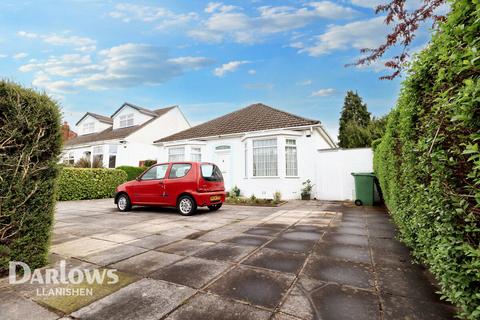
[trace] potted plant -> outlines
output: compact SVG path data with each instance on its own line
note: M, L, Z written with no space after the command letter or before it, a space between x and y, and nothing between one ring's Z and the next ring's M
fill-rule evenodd
M311 192L314 185L312 184L310 179L308 179L302 183L303 187L301 190L301 199L304 200L310 200L311 198Z

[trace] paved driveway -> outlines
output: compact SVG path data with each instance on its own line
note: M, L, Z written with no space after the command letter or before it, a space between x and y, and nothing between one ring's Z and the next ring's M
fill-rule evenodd
M173 210L154 208L137 208L127 214L120 214L114 208L112 200L64 202L58 204L51 254L52 265L59 270L61 260L66 258L68 271L73 267L118 269L120 281L115 285L104 284L93 288L93 295L84 297L62 297L45 295L41 285L8 285L4 279L0 283L0 319L56 319L70 315L75 318L92 319L287 319L452 319L452 308L440 302L425 270L411 264L408 250L394 239L395 229L383 210L351 207L336 203L294 201L277 208L226 206L217 212L201 211L193 217L182 217Z

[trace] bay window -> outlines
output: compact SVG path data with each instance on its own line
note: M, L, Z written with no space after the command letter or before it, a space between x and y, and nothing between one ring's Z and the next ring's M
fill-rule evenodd
M92 166L96 163L99 165L103 166L103 156L104 148L101 144L101 146L94 146L93 149L93 153Z
M253 176L278 176L278 166L277 143L277 138L271 139L253 140Z
M184 161L185 159L185 147L173 147L168 149L168 160L169 162L174 161Z
M201 162L201 148L199 147L191 147L190 151L190 155L191 161Z
M292 139L286 139L285 151L286 171L286 176L298 176L298 168L297 155L297 151L296 140Z
M118 147L117 145L109 145L109 163L108 167L111 168L115 168L116 166L116 158Z

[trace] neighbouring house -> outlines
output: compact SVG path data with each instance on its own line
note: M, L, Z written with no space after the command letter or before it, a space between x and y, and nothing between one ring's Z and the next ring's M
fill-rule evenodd
M227 189L238 186L244 196L254 195L260 198L272 198L274 192L280 191L284 199L299 199L303 181L310 179L315 183L318 169L316 165L319 149L336 149L336 144L325 130L320 121L305 118L258 103L201 124L159 139L154 142L162 148L158 149L158 162L173 161L208 161L216 163L222 171Z
M163 137L169 136L180 131L190 128L190 124L181 111L178 106L174 106L153 110L146 109L126 102L109 117L88 111L76 124L75 129L79 136L65 141L62 157L62 161L67 164L73 164L83 157L92 161L96 159L102 161L104 167L113 168L124 165L138 166L146 160L155 160L159 147L152 142Z
M61 129L63 141L66 141L74 138L77 137L77 133L71 130L69 125L68 122L64 121L61 127Z

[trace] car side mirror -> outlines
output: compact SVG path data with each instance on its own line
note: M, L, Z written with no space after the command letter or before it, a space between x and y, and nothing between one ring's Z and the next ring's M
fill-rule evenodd
M141 178L140 177L136 177L135 180L137 181L141 181Z

